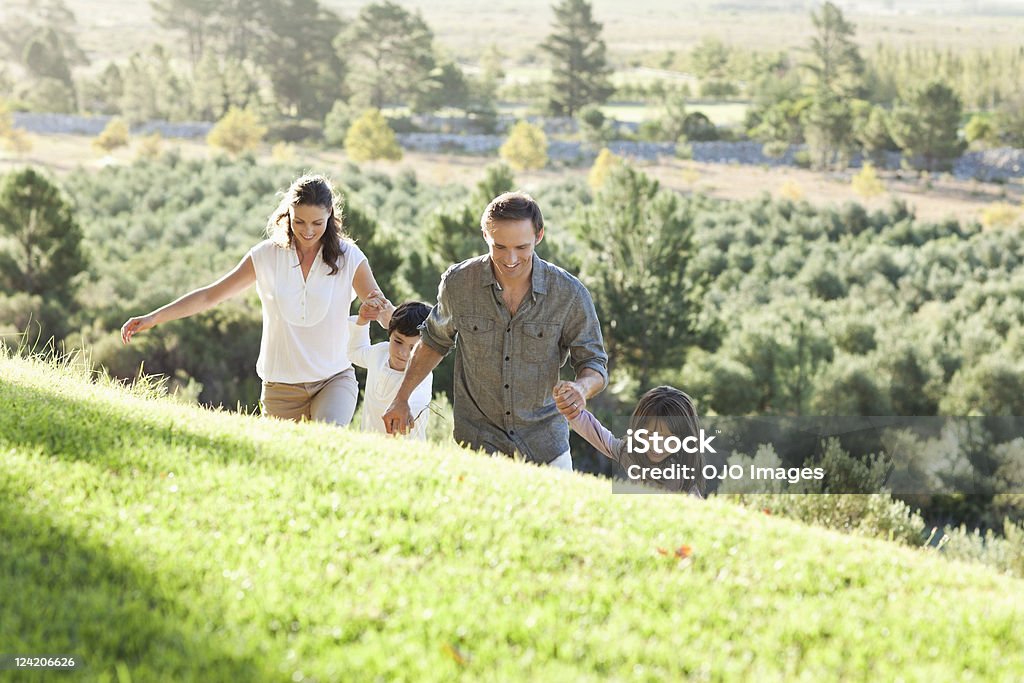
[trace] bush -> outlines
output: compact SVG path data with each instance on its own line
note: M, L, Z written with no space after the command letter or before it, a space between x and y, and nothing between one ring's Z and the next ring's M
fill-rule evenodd
M92 144L98 149L104 152L109 152L117 148L127 146L130 134L128 125L121 117L115 117L109 121L107 125L101 133L94 139Z
M1018 207L1006 202L995 202L987 206L982 212L980 220L983 227L987 229L995 229L1008 228L1020 221L1024 212Z
M605 183L610 175L613 169L623 164L623 159L613 153L609 149L603 148L597 157L588 175L587 181L590 188L593 192L597 192Z
M162 152L163 148L163 140L162 136L159 132L155 132L139 139L136 150L137 157L141 159L152 160L158 158Z
M255 150L266 134L268 128L260 124L255 113L248 109L240 109L233 106L228 111L213 128L207 136L207 142L210 146L220 148L233 155L239 155L247 151Z
M402 152L394 132L389 126L387 121L378 109L368 109L357 119L352 123L345 137L345 148L350 159L357 162L379 159L397 161L402 158Z
M334 104L331 110L325 118L323 132L324 139L329 145L343 147L346 134L352 123L353 117L353 113L347 103L338 99Z
M851 185L854 193L863 198L870 198L885 193L885 186L879 178L873 164L866 162L858 173L854 175L851 181Z
M548 161L547 152L548 145L546 136L541 128L524 121L518 121L510 132L509 136L499 151L499 156L514 169L519 170L540 169L545 167Z

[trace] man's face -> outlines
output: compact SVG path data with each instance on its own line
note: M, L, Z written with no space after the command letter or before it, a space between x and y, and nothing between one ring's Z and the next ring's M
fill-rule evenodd
M535 235L532 220L528 219L492 221L482 232L489 248L489 255L499 280L508 283L520 283L530 276L532 269L532 259L536 245L543 239L543 229Z

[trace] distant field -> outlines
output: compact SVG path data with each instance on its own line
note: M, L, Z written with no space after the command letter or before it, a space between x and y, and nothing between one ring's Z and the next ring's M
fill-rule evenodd
M797 11L721 10L711 1L638 0L626 4L617 0L593 0L595 17L605 25L604 35L612 60L622 67L644 53L687 50L705 36L716 36L732 44L762 50L777 50L806 44L812 25L801 5ZM472 61L491 43L496 43L512 62L541 64L544 60L537 46L551 28L551 0L493 0L483 5L472 0L400 0L403 6L419 9L446 50L461 60ZM1024 16L973 16L945 13L944 7L922 2L909 4L903 0L895 4L902 10L934 8L932 13L905 15L866 14L848 6L847 17L856 24L858 41L867 48L879 42L901 45L942 46L957 50L982 47L1018 46L1024 31ZM67 5L78 17L80 41L95 61L120 58L155 41L172 42L166 31L155 25L149 2L132 0L67 0ZM351 19L368 0L324 0L324 4ZM31 4L25 0L6 0L0 4L0 16ZM884 5L859 3L858 7L876 8Z
M828 205L854 201L873 209L886 207L891 197L902 199L915 209L917 216L925 220L939 220L949 217L962 221L978 220L983 210L995 202L1007 202L1019 206L1024 198L1024 183L1017 181L1002 185L956 180L946 175L935 175L929 186L910 178L898 179L891 173L883 174L886 193L866 201L852 192L849 174L829 174L794 168L779 168L691 162L664 158L660 163L641 166L643 170L671 188L684 193L697 192L724 199L744 200L766 193L778 195L784 187L795 188L812 204ZM62 174L79 167L96 168L108 163L130 164L135 155L134 148L116 150L112 155L100 155L91 145L91 138L71 135L47 136L29 135L35 147L26 155L18 157L0 149L0 174L31 164ZM404 170L413 170L422 182L436 185L457 184L469 187L481 179L484 168L496 158L420 153L406 153L401 162L371 162L359 165L362 169L394 175ZM291 148L293 159L313 171L330 173L348 161L342 150L323 147L309 148ZM584 178L589 169L582 168L554 168L516 174L519 185L529 191L573 177ZM213 153L202 141L165 141L165 149L176 149L184 158L207 158ZM266 146L256 155L264 164L272 159L270 146ZM706 111L695 104L691 109Z
M702 112L717 126L728 126L741 123L749 106L745 103L726 102L722 103L711 103L687 102L687 112ZM622 104L611 104L601 108L606 115L620 121L631 122L641 122L658 116L660 112L657 107L640 105Z

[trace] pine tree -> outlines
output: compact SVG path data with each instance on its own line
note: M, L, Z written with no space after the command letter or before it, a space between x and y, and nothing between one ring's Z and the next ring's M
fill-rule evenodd
M564 0L554 6L555 20L552 32L539 47L551 57L553 75L548 105L551 114L573 117L579 109L588 104L604 104L614 91L609 80L611 71L606 58L606 47L601 35L603 25L592 18L592 5L585 0Z
M388 104L403 103L411 106L417 98L428 90L430 75L435 66L432 32L419 13L411 13L390 0L364 5L355 21L346 32L336 38L334 45L341 58L350 65L348 85L359 103L378 109Z
M949 162L963 152L966 143L958 138L958 129L962 111L962 103L959 97L950 87L939 81L935 80L915 88L906 100L895 107L890 128L892 136L904 153L922 164L926 170L934 170L939 166L948 166Z
M4 245L0 253L0 290L26 293L54 299L64 305L71 304L75 276L85 268L86 260L81 248L82 232L75 218L71 207L59 189L33 168L7 174L0 183L0 238L0 245Z

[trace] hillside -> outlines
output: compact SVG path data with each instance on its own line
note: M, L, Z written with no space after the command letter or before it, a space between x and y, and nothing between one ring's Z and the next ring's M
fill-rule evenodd
M613 495L608 481L544 470L448 448L405 444L324 426L286 424L200 409L89 380L78 371L0 356L0 651L13 654L76 654L85 664L72 680L449 680L460 671L472 680L682 680L858 680L1011 680L1024 668L1024 584L983 567L944 560L918 551L805 526L714 500L703 502L682 497Z

